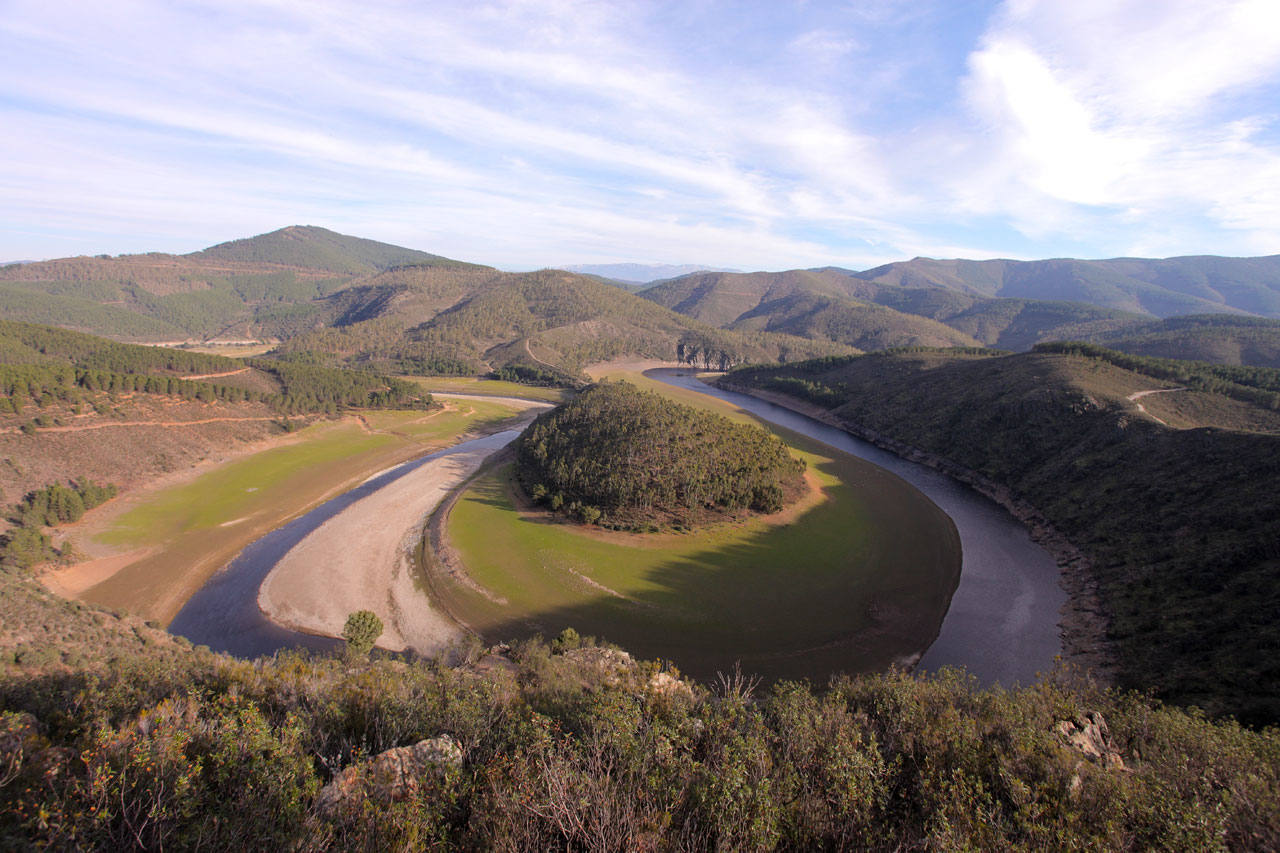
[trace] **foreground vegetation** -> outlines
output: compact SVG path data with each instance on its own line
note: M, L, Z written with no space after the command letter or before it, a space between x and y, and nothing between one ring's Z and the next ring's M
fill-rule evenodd
M733 674L707 686L675 681L655 664L634 664L620 652L580 645L569 631L553 647L535 639L498 654L466 653L467 665L293 656L248 663L186 649L109 618L93 630L125 636L134 653L109 665L8 664L0 691L0 845L8 849L461 849L536 850L1086 849L1264 850L1280 844L1280 733L1215 723L1131 694L1105 693L1063 674L1021 691L979 690L957 672L922 679L899 674L835 679L825 691L786 681L766 691ZM390 762L369 760L389 749L414 746ZM11 581L0 578L0 605L12 597ZM66 620L92 622L93 613L69 612Z
M1028 503L1092 559L1089 582L1097 584L1123 685L1153 689L1165 700L1232 714L1256 724L1280 721L1280 664L1273 650L1280 646L1280 494L1274 486L1280 477L1280 418L1270 407L1278 372L1154 360L1074 344L1024 354L995 357L960 352L914 351L738 371L728 380L737 385L780 392L825 408L854 431L900 448L920 448L1005 490L1011 499ZM1171 429L1139 413L1129 396L1135 392L1181 386L1192 389L1144 398L1176 400L1166 417L1186 429Z
M804 464L790 455L781 441L759 427L737 424L715 414L673 402L656 393L643 391L625 382L594 385L571 402L539 417L515 443L517 475L531 499L583 522L628 529L687 528L714 517L737 512L775 513L802 493Z

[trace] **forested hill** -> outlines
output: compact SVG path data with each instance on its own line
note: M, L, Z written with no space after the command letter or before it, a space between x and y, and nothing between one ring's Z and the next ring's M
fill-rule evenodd
M270 264L320 270L345 275L369 274L399 266L419 265L457 269L488 269L480 265L467 263L420 251L366 239L341 234L315 226L292 226L251 238L232 240L183 257L204 262L227 261Z
M1164 317L1200 313L1245 313L1280 319L1280 255L1248 258L1193 256L1162 259L1122 258L1099 260L1061 259L1029 261L997 260L978 261L919 258L851 274L870 282L907 287L941 287L980 296L1083 302L1097 306Z
M940 351L903 351L733 372L727 383L783 394L827 409L853 431L898 447L918 448L974 473L1032 507L1091 558L1087 580L1097 585L1122 683L1182 704L1192 704L1259 723L1280 722L1280 620L1280 468L1280 371L1140 358L1095 347L1065 344L1023 354L998 356Z
M280 338L336 320L324 298L379 272L403 266L481 271L488 268L414 250L340 234L312 226L294 226L251 238L232 241L187 255L151 254L70 258L0 267L0 318L57 325L125 340L143 341L224 340Z
M540 416L516 442L516 472L530 498L587 523L641 530L672 526L683 529L733 514L777 512L803 492L803 462L792 457L782 442L758 426L737 424L721 416L673 402L653 392L642 391L627 383L606 383L591 387L568 404Z
M1090 340L1108 347L1139 355L1215 362L1220 364L1280 368L1280 320L1218 314L1177 317L1146 323L1091 337Z
M740 334L691 320L588 276L553 270L515 274L307 226L296 226L182 256L160 254L68 259L0 268L0 318L57 325L125 340L280 340L285 353L314 362L410 373L482 373L507 367L547 371L574 382L585 364L620 357L673 359L681 341L735 363L853 353L854 349L838 342L778 334Z
M384 273L327 300L343 304L334 325L299 335L283 343L281 351L319 353L335 363L371 363L402 372L472 373L511 364L556 371L572 379L588 364L624 357L675 360L679 343L725 353L730 363L767 362L855 352L853 348L838 343L770 333L744 333L714 328L587 276L552 269L525 273L481 272L408 268Z
M1149 322L1152 316L1069 302L985 297L937 286L907 286L863 280L848 270L828 268L774 273L700 273L662 282L640 293L643 297L705 322L735 330L765 329L842 342L867 351L904 346L990 346L1021 351L1046 340L1080 339Z
M333 412L352 406L419 408L430 405L432 397L412 383L366 371L335 369L307 363L277 359L253 359L246 362L170 348L124 344L81 333L30 324L0 321L0 411L16 413L33 404L42 408L55 400L78 405L98 391L166 395L202 401L263 402L283 414Z

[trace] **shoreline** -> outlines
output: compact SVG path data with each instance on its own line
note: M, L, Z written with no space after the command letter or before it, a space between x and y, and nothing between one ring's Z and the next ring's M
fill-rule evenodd
M779 393L723 382L718 387L764 400L838 429L909 461L929 467L962 483L1001 506L1030 531L1032 539L1053 557L1060 569L1060 585L1068 596L1060 612L1058 627L1063 647L1062 660L1089 670L1105 684L1114 684L1116 668L1114 649L1105 635L1109 621L1099 599L1089 557L1051 524L1034 506L1013 496L1009 489L945 458L838 417L829 410Z
M377 613L386 626L377 646L392 651L410 650L428 655L460 639L455 620L421 589L414 561L426 525L436 509L502 447L481 446L451 453L448 448L338 513L300 541L273 565L257 590L256 603L263 616L281 628L326 637L340 637L347 615L359 609ZM505 403L520 403L524 414L505 423L502 433L524 426L548 403L504 398Z

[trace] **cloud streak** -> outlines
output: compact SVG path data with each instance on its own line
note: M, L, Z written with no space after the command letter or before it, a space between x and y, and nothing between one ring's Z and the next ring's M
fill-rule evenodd
M0 25L0 151L0 258L106 251L181 250L303 221L506 267L621 260L774 268L828 264L863 266L911 255L1025 256L1280 251L1280 128L1276 127L1280 26L1267 3L1170 3L1154 18L1150 4L1013 0L1007 4L885 3L869 6L562 2L433 3L266 0L168 4L139 0L107 5L12 0Z

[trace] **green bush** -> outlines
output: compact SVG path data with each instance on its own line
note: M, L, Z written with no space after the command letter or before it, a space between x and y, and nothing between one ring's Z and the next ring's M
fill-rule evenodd
M362 610L351 613L348 617L342 632L342 637L346 640L349 651L358 655L366 655L371 651L374 645L383 632L384 626L380 618L373 611Z

